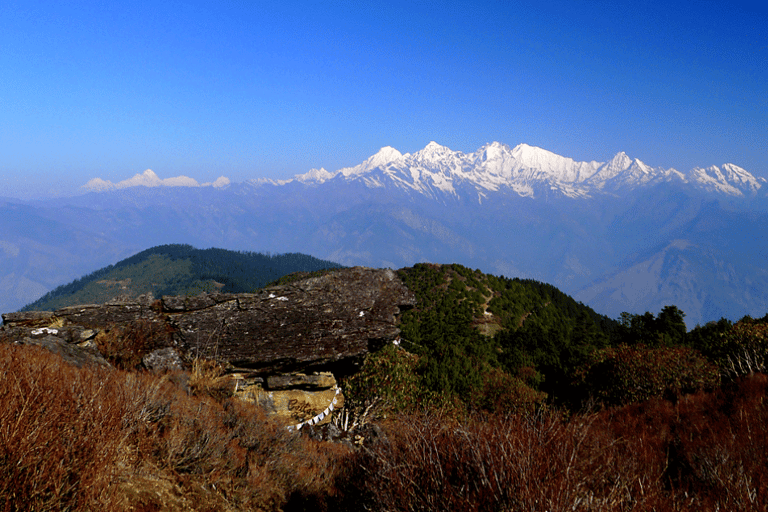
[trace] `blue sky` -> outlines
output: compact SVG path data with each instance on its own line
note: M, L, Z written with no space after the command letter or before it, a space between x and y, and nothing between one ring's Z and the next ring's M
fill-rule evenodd
M419 150L432 140L468 153L493 140L513 145L524 142L579 160L607 160L620 150L653 166L673 167L684 172L696 167L734 163L759 176L768 176L768 16L751 2L534 1L530 2L257 2L98 1L46 2L3 0L0 11L0 196L68 193L95 177L118 182L151 167L162 179L183 174L205 183L223 175L235 181L261 177L286 178L321 166L329 170L355 165L388 144L406 153Z

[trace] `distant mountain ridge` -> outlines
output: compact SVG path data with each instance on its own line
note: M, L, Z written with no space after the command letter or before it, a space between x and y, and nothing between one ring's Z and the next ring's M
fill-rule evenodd
M230 184L229 179L223 176L211 183L206 183L200 184L195 179L185 176L180 176L172 178L160 179L151 169L147 169L143 173L134 175L132 178L115 183L99 178L92 178L83 188L88 191L99 192L134 187L138 186L151 187L165 186L170 187L200 187L211 186L215 188L220 188Z

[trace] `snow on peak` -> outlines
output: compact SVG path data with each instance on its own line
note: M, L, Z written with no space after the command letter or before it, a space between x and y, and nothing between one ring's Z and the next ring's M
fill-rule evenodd
M314 182L318 184L322 183L331 179L335 176L335 173L332 173L323 168L318 169L314 168L304 174L296 175L296 180L303 183Z
M526 171L525 174L531 178L548 179L571 183L581 182L592 176L600 164L596 162L577 162L570 158L564 157L538 147L520 144L512 150L512 157L516 160L515 171Z
M101 192L113 189L116 187L111 181L102 179L97 177L90 180L84 185L81 187L89 191L97 192Z
M522 143L515 147L512 151L512 155L517 162L519 168L536 168L551 167L557 165L558 161L565 160L565 158L540 148Z
M509 147L499 142L493 142L486 144L475 153L477 161L489 162L490 161L499 161L509 157L511 157L511 151Z
M608 164L609 168L616 169L622 171L630 167L632 163L632 159L624 152L618 152Z
M159 186L162 182L158 176L151 169L147 169L141 174L136 174L133 178L120 182L120 184L124 184L124 186L145 186L150 187Z
M629 169L633 162L624 152L619 152L608 162L602 165L598 171L592 176L590 181L601 186L606 182L615 178Z
M209 184L215 188L223 188L231 184L230 179L224 176L219 176L221 177L217 178L213 183ZM209 185L206 183L202 185L204 186Z
M745 193L754 194L765 184L765 180L756 178L747 171L733 164L723 164L723 167L711 166L705 169L698 167L690 171L688 175L688 180L700 188L712 192L719 192L734 196L743 196Z
M189 177L183 176L174 177L161 180L155 174L154 178L157 179L152 181L153 185L146 185L149 186L158 186L181 187L198 187L201 185L194 179Z
M601 165L597 171L586 183L596 189L617 191L624 190L647 184L674 181L685 182L685 177L674 169L653 168L637 159L632 159L623 152L619 152L608 162Z
M365 170L367 171L379 167L383 167L394 161L403 157L403 155L396 149L390 146L385 146L379 150L376 154L367 159L364 163Z
M230 184L229 179L223 176L219 177L215 182L200 184L194 179L183 175L164 179L159 178L155 172L150 169L146 169L143 173L134 175L132 178L115 183L97 177L88 181L82 188L88 191L95 192L99 192L140 186L147 187L189 187L212 186L216 188L222 188Z
M378 152L370 157L365 161L357 166L340 169L336 174L341 174L347 177L368 173L370 171L377 168L383 168L393 162L402 158L403 156L398 150L390 146L386 146L381 148Z
M725 164L722 168L696 169L690 172L690 180L674 169L653 168L621 151L617 153L607 162L576 161L535 146L522 143L513 148L496 141L487 143L472 154L465 154L432 141L422 149L412 154L403 154L388 145L357 166L340 169L334 173L321 169L313 169L307 173L296 177L297 181L308 184L319 184L341 175L346 180L359 180L369 188L394 187L428 196L435 199L444 194L458 197L467 193L472 197L488 197L486 192L507 190L522 196L533 197L541 193L549 194L553 192L570 197L589 197L595 193L620 193L642 186L676 181L682 183L693 182L708 190L736 194L741 190L757 191L767 181L763 179L756 179L746 171L732 164Z
M441 145L434 141L432 141L424 147L425 148L415 153L414 156L418 159L424 161L432 161L443 160L446 158L452 158L463 154L459 152L453 152L450 148Z

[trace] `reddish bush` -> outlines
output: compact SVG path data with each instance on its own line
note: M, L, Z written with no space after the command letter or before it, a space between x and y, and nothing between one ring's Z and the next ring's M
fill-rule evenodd
M0 501L1 510L280 510L295 496L332 496L336 468L349 449L339 445L322 444L294 434L268 420L262 408L234 399L219 401L207 395L193 396L173 382L189 379L173 373L162 377L146 374L69 366L58 356L36 347L0 344L0 376L5 384L0 389Z
M537 414L451 422L431 415L402 418L389 425L387 442L357 453L344 476L344 495L338 506L346 510L440 510L463 511L494 510L586 510L593 511L660 510L690 511L709 510L768 511L768 412L765 401L768 378L757 377L717 392L688 395L675 402L657 399L591 414L574 415L567 421L553 411L540 410Z
M160 323L146 320L136 320L123 325L113 326L107 330L101 332L95 337L95 342L100 353L112 364L118 369L130 370L138 368L142 362L142 357L155 348L169 346L171 338L171 333L165 325Z
M0 500L5 510L57 510L82 508L89 504L103 503L108 497L107 488L116 481L116 463L124 446L121 434L124 409L113 402L114 394L108 383L111 374L102 370L81 371L41 348L16 346L4 344L0 346L0 425Z
M650 348L643 346L632 346L622 345L601 350L594 353L591 362L580 370L578 380L595 399L607 405L618 405L638 402L658 397L673 398L683 394L705 389L712 389L719 384L719 372L717 367L708 361L695 350L683 347L674 347Z
M189 379L177 373L161 377L138 373L74 368L41 348L0 344L0 470L0 510L384 510L472 510L697 511L701 510L768 511L768 376L756 375L734 381L713 392L696 392L670 401L659 398L589 414L566 415L541 407L533 414L491 415L460 419L433 413L396 416L384 425L380 440L355 451L340 444L316 442L270 422L262 409L243 401L193 395L173 382Z
M493 368L485 373L483 380L483 387L470 402L474 409L500 415L508 415L516 413L532 413L544 405L546 398L546 393L533 389L519 378L510 375L499 369Z

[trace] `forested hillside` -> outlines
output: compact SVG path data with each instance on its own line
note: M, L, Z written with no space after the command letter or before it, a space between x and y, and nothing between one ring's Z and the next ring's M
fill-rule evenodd
M400 271L400 275L408 287L416 293L419 307L402 315L403 347L424 358L424 376L426 386L438 393L448 392L465 398L482 395L485 388L499 385L488 380L488 376L505 374L543 391L550 391L551 385L563 379L561 368L574 367L589 351L607 346L610 333L620 326L617 322L599 314L550 285L534 281L493 276L455 264L442 266L421 264Z
M53 290L35 302L24 307L23 310L54 310L68 305L103 303L120 296L134 297L151 292L156 298L165 295L191 295L215 291L231 293L250 292L293 272L310 272L324 269L341 268L339 264L298 253L273 255L251 252L240 252L214 248L206 249L197 249L189 245L172 244L153 247L112 265L103 268Z
M723 378L731 378L763 370L768 343L767 318L757 320L746 317L735 324L725 319L686 331L683 312L671 304L658 313L624 314L616 321L600 314L548 284L530 280L493 276L458 265L419 264L399 271L400 278L417 295L417 307L402 314L400 347L392 347L372 356L350 385L360 391L360 402L369 404L376 400L397 411L414 410L426 404L451 404L465 411L501 412L507 410L532 410L546 403L576 411L591 403L617 405L717 388Z

